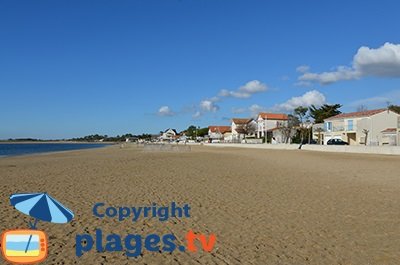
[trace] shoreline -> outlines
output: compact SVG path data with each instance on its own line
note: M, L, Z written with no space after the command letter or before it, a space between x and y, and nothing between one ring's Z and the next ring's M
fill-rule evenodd
M52 141L47 141L48 140L44 141L0 141L0 144L43 144L53 144L60 143L64 144L68 143L75 144L110 144L110 145L114 144L118 144L120 142L94 142L76 141L61 141L56 140Z
M0 159L10 158L17 157L25 157L34 156L38 155L38 156L51 154L62 153L78 151L87 150L99 149L114 146L117 144L110 144L96 143L92 143L90 144L95 144L102 145L102 146L93 147L89 148L83 148L64 150L44 151L33 152L27 153L16 154L4 155L0 155ZM80 142L74 143L65 142L61 143L62 142L56 143L47 143L43 142L41 143L36 143L39 144L88 144L90 143L78 143ZM28 144L26 143L20 143L23 144ZM36 144L34 143L28 143L31 144ZM19 144L17 143L12 143L15 144ZM1 147L1 142L0 145Z

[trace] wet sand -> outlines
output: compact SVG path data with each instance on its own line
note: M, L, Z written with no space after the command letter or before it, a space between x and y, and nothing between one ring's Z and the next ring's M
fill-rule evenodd
M49 256L45 264L291 264L348 264L363 265L400 264L400 157L312 152L302 150L284 151L229 148L193 147L191 152L149 152L133 145L122 148L117 146L95 149L0 159L0 229L26 228L26 222L31 219L11 207L8 198L14 192L47 192L74 211L76 217L71 223L63 225L40 222L38 228L44 230L49 236ZM104 234L161 234L173 233L183 242L187 230L208 234L215 233L217 240L213 251L194 253L176 251L172 253L154 253L144 250L138 258L128 258L124 252L98 253L94 250L85 253L79 259L75 254L75 238L77 234L89 233L94 235L96 227L102 229ZM142 218L135 223L129 220L101 219L93 216L92 210L94 203L101 202L115 206L169 205L173 201L181 204L188 203L191 207L191 217L184 219L171 218L163 223L156 219Z

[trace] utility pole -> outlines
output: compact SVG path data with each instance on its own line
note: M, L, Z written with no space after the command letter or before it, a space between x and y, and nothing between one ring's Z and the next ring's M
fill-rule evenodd
M264 120L264 124L263 128L264 134L265 143L267 143L267 128L266 123L267 125L266 120Z

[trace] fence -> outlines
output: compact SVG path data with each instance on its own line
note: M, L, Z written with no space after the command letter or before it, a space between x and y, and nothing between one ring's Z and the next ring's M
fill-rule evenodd
M143 147L144 151L153 152L189 152L191 151L191 147L190 145L180 144L159 144L153 143L151 144L144 144Z

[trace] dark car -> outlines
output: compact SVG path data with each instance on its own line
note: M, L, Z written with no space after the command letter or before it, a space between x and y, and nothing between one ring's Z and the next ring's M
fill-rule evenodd
M327 141L327 145L349 145L348 143L340 139L331 139Z

